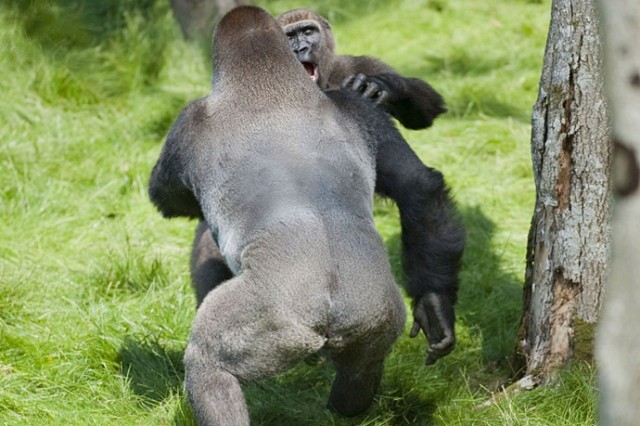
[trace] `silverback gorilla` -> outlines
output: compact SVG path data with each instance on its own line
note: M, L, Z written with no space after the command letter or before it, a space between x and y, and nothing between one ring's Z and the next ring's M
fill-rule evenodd
M236 276L209 292L197 311L185 353L186 389L198 422L209 425L248 425L249 418L240 383L276 375L318 350L325 349L335 364L336 374L329 398L329 407L345 415L359 414L371 404L382 375L383 360L403 327L406 315L403 301L391 275L386 250L374 226L372 209L376 168L376 151L405 152L406 143L385 113L353 91L322 92L307 75L290 50L287 38L271 15L256 7L239 7L223 17L214 34L214 70L211 94L188 105L174 123L152 172L149 187L150 198L165 217L184 216L204 219L214 234L221 252ZM441 179L430 183L440 204L448 201Z
M386 145L378 149L376 160L376 192L395 201L399 208L402 227L403 262L409 296L413 299L414 326L410 334L414 338L422 328L429 341L427 365L452 351L455 346L454 324L455 320L454 308L458 285L458 274L464 243L464 232L439 171L424 166L405 141L392 145ZM418 79L402 77L378 59L362 56L335 55L335 43L329 23L319 15L307 9L296 9L281 15L277 20L289 40L290 47L311 78L322 89L337 89L341 87L356 91L380 106L409 128L421 128L430 126L436 116L445 111L443 98L426 83ZM211 289L234 276L220 252L206 222L201 222L196 229L191 259L191 276L198 306ZM382 99L377 95L384 94Z

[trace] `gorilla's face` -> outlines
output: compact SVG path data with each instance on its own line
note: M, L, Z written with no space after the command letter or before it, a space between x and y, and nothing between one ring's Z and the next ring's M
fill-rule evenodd
M289 40L291 48L297 59L302 64L312 80L316 82L320 79L319 70L319 61L320 57L319 52L322 38L322 34L318 25L313 21L301 21L284 28L284 31Z

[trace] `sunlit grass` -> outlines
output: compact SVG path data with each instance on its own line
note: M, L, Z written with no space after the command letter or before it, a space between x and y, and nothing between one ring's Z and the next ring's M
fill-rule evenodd
M186 220L163 220L147 199L146 182L167 130L183 105L210 90L210 61L201 46L184 43L166 1L112 0L97 2L11 0L0 4L0 407L0 424L192 424L192 414L184 399L182 355L195 309L188 277L188 258L194 224ZM499 399L496 405L480 410L476 408L510 379L510 356L520 316L526 239L534 198L529 152L529 113L535 100L551 2L516 0L419 0L366 2L261 0L274 15L298 6L314 7L333 21L339 52L378 56L405 74L426 79L444 95L450 111L426 132L402 131L424 162L443 171L458 202L468 233L458 308L458 348L434 366L424 368L425 340L401 337L389 357L380 395L367 415L347 420L324 409L333 371L321 357L311 359L278 378L247 387L247 396L255 424L364 425L579 425L595 423L594 369L577 365L564 373L556 386ZM400 233L395 205L381 200L376 203L376 219L388 248L394 271L400 273Z

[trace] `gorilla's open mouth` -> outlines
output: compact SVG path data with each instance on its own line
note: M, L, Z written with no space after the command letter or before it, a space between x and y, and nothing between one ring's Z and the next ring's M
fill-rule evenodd
M316 82L318 79L318 67L316 64L309 62L301 62L303 66L313 81Z

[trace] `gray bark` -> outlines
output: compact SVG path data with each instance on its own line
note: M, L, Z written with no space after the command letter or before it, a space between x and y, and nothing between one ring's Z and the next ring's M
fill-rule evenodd
M524 309L517 350L526 362L526 374L531 375L536 383L544 383L554 378L557 369L576 357L590 359L593 348L594 326L600 311L602 290L607 274L608 255L610 246L610 163L611 151L607 113L604 95L598 14L591 0L554 0L538 99L534 107L532 122L532 158L537 197L529 237L525 282Z
M199 39L211 37L214 26L218 19L236 6L251 3L247 0L170 0L171 6L185 38L190 39Z
M607 86L611 108L613 133L615 144L613 172L616 197L614 206L612 259L611 273L598 332L597 346L601 391L600 417L602 425L628 426L637 425L640 417L640 341L637 334L640 323L640 227L638 222L640 217L640 54L640 3L636 0L600 0L605 38Z

